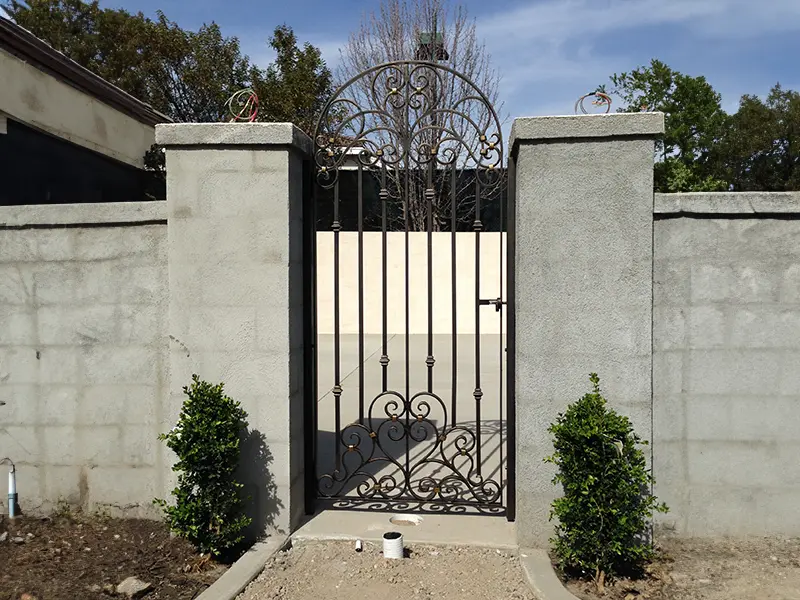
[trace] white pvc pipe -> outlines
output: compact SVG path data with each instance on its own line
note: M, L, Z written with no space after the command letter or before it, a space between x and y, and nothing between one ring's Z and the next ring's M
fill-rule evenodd
M18 498L17 496L15 474L15 466L9 459L5 459L9 462L8 487L8 506L9 518L15 518L16 514L16 507Z
M401 533L392 531L394 532L388 532L383 535L383 552L384 558L391 559L404 559L404 552L403 537Z

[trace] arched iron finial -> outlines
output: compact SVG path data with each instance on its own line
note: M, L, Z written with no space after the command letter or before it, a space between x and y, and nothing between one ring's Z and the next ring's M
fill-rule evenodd
M228 109L231 116L230 122L254 122L258 113L258 98L254 90L250 88L246 88L235 92L227 102Z
M574 111L576 115L580 112L583 114L589 114L584 105L585 100L592 97L591 105L597 107L605 107L605 110L599 114L605 114L610 113L612 101L610 96L600 91L594 91L581 96L576 103Z
M337 181L339 168L353 155L364 168L385 166L389 168L410 169L427 168L430 163L437 167L475 168L477 177L484 191L501 183L504 155L501 123L488 97L467 77L448 66L437 62L409 60L385 63L363 71L341 86L327 102L318 121L314 134L317 181L323 188L332 188ZM440 91L454 88L460 92L445 102ZM352 89L360 90L355 96Z

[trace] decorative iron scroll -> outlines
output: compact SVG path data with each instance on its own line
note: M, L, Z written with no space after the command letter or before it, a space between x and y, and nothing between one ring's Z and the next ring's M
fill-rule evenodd
M237 91L227 102L228 110L231 116L230 122L253 122L257 118L259 101L255 91L249 88Z
M339 466L333 471L318 478L318 490L321 497L338 498L353 487L358 499L377 503L412 502L485 507L488 513L501 499L502 488L496 481L482 477L475 453L478 442L476 432L466 425L452 425L447 422L447 406L435 393L419 392L407 402L398 392L388 391L378 395L370 404L367 417L363 423L353 423L343 428L340 439L343 452ZM415 444L427 444L407 466L384 447L407 439ZM434 406L444 419L439 427L431 417Z
M314 139L318 183L325 188L333 187L338 178L338 171L348 156L355 155L363 167L415 168L426 167L431 163L439 167L475 168L482 186L496 185L500 180L504 157L501 124L489 100L472 81L447 66L425 61L400 61L383 64L363 72L340 87L326 104L316 127ZM454 99L450 91L456 88L448 79L457 79L466 84L457 87L471 91Z
M583 114L590 114L583 103L588 99L592 97L591 106L598 107L602 108L599 112L606 114L610 112L612 101L610 96L600 91L595 91L584 95L579 98L575 105L574 111L577 115L579 111Z

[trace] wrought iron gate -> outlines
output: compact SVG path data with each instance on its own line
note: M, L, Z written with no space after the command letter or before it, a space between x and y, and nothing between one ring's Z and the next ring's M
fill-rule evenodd
M365 71L338 89L324 108L314 136L314 171L317 185L318 231L331 231L316 251L332 261L331 273L317 273L316 286L333 293L331 304L318 307L317 319L330 321L330 332L317 336L318 393L311 399L309 432L315 436L306 463L310 500L329 499L335 507L504 514L513 519L513 472L507 468L513 433L513 399L505 392L504 283L507 182L501 124L489 100L470 80L448 67L428 61L404 61L384 64ZM344 280L355 285L354 299L346 297Z

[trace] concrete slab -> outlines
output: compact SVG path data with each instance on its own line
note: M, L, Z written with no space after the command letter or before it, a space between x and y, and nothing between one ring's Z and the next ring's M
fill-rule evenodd
M293 540L313 541L328 540L353 540L360 539L364 541L382 542L382 535L388 531L401 531L406 542L439 545L460 545L515 549L516 545L515 525L500 517L462 515L414 514L423 520L417 526L395 526L389 520L395 514L359 511L328 510L314 516L291 536Z

